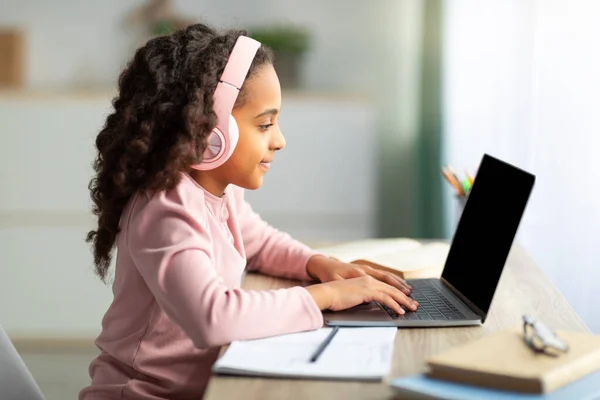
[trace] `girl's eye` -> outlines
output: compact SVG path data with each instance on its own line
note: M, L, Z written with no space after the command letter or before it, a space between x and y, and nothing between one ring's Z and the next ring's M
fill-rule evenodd
M263 130L267 130L272 126L274 125L272 124L269 124L265 125L260 125L259 127Z

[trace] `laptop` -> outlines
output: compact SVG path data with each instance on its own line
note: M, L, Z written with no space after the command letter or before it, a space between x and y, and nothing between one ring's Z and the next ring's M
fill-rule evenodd
M534 175L488 154L484 154L463 211L455 231L442 274L437 278L406 280L413 288L410 297L419 302L419 308L414 312L407 309L405 315L397 315L393 310L376 302L367 303L341 311L323 311L325 324L329 326L387 326L410 327L438 327L480 325L485 322L503 270L535 182Z
M0 400L45 400L45 398L29 370L17 351L4 329L0 325Z

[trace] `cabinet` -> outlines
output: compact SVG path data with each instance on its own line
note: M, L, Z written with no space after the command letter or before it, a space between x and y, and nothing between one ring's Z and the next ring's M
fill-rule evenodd
M98 332L102 315L111 299L111 290L94 276L90 249L85 241L86 232L95 225L91 217L88 184L92 173L91 164L94 158L94 139L109 112L112 93L100 91L88 93L22 92L0 91L0 219L0 253L2 257L0 276L0 322L10 334L40 336L92 336ZM268 222L302 240L310 241L345 240L374 235L376 147L373 110L366 98L284 92L280 124L287 141L286 149L279 152L260 189L247 193L247 198L259 214Z

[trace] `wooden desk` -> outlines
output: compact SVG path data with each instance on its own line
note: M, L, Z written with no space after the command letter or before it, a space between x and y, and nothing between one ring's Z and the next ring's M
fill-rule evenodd
M393 392L387 384L389 378L425 371L425 360L430 356L454 346L504 328L522 324L521 316L525 313L538 317L554 328L581 331L590 331L560 293L520 246L515 245L509 257L487 320L483 327L410 329L399 329L396 337L393 364L389 375L382 382L372 383L345 381L324 381L212 376L205 396L207 400L220 399L372 399L380 399L393 398ZM253 274L246 276L243 287L255 289L268 289L288 287L299 283L265 276Z

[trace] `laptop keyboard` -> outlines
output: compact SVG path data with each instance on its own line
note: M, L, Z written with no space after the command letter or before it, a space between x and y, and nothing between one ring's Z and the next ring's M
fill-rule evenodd
M394 319L409 320L459 320L465 318L463 314L448 300L437 286L442 283L437 280L425 280L421 281L411 281L412 291L410 297L418 302L419 306L415 312L407 310L404 306L406 313L403 315L398 315L390 308L382 304L383 309Z

